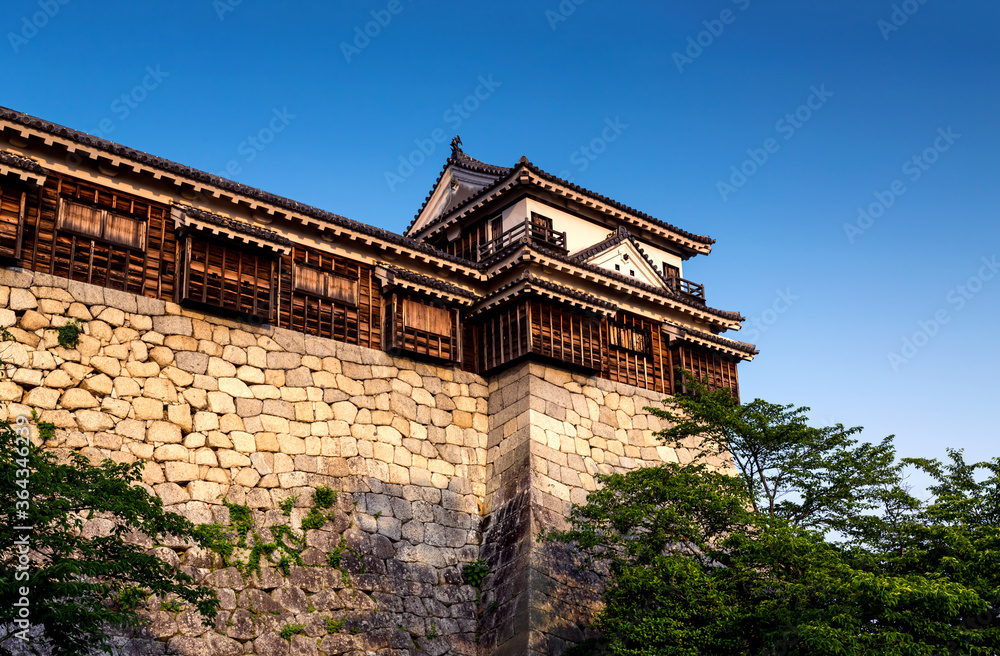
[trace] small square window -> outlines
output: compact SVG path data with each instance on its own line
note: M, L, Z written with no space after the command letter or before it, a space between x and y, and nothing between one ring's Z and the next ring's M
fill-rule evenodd
M635 276L635 272L634 270L630 270L630 276L634 277Z
M620 272L621 268L619 264L615 264L615 270Z

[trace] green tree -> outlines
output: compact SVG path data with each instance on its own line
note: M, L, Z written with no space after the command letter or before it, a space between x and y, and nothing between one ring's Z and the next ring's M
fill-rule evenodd
M193 579L137 544L144 539L160 540L169 537L191 543L201 543L196 527L181 515L163 511L162 502L140 486L142 463L122 464L106 460L96 467L80 454L70 454L67 461L59 463L52 453L29 440L30 425L23 417L14 426L3 420L0 426L0 643L10 646L24 626L24 612L31 625L44 627L44 635L30 644L36 653L87 654L95 647L109 652L107 632L113 628L138 628L143 624L142 605L149 595L193 605L207 622L215 616L219 605L211 589L193 584ZM84 531L84 520L95 517L105 520L101 531Z
M809 426L806 408L756 400L741 406L727 390L710 391L691 379L697 395L671 398L653 412L671 423L658 437L678 451L682 461L599 478L602 486L572 511L569 529L544 536L573 544L582 558L607 560L611 574L595 627L603 637L576 650L585 653L684 655L760 654L861 655L996 654L1000 648L1000 634L993 605L1000 588L1000 460L966 465L960 452L950 451L950 463L916 459L897 460L892 436L873 446L853 438L861 428ZM928 501L914 497L905 484L906 467L917 467L933 479Z

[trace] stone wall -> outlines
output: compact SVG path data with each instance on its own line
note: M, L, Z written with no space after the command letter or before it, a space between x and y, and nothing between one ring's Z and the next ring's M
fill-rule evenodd
M258 573L225 566L218 555L176 543L157 551L218 590L223 608L213 628L203 627L194 614L153 601L149 634L121 638L130 654L331 654L353 653L555 654L581 637L599 602L599 577L573 571L563 553L535 542L540 528L562 524L571 503L583 503L597 473L629 469L677 458L651 436L660 423L642 408L660 401L651 392L536 364L523 364L490 379L282 329L255 327L190 311L176 305L18 269L0 269L0 362L0 418L36 413L58 429L47 446L58 453L73 449L97 459L147 462L143 482L171 509L198 523L230 523L228 504L248 505L263 539L271 540L274 525L289 524L297 533L318 486L340 490L334 520L306 533L302 562L282 569L265 560ZM77 318L84 329L76 349L59 346L56 328ZM480 590L464 582L461 568L482 557L490 571ZM303 631L286 640L281 628L300 623ZM288 516L279 509L282 500L298 496ZM335 568L328 559L335 551L343 556ZM86 529L99 532L101 519Z

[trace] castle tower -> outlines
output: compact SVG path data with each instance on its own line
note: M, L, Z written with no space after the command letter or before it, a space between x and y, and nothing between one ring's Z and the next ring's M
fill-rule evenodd
M187 545L171 545L163 555L203 574L219 591L224 610L214 628L196 627L185 614L155 608L148 633L128 638L140 653L240 654L317 653L552 654L581 639L599 598L599 577L572 571L562 554L535 541L540 529L559 525L595 485L594 475L677 459L652 436L660 424L644 408L685 390L676 370L684 368L738 394L737 364L754 358L755 347L721 335L741 328L741 315L709 306L704 287L683 277L686 261L711 252L713 242L545 172L523 157L511 167L489 165L466 155L458 138L431 192L403 236L0 107L0 323L11 339L0 344L2 416L37 413L58 428L49 448L146 463L145 483L169 508L199 522L227 522L224 501L249 507L261 524L289 521L297 531L314 489L326 485L342 491L336 522L303 533L302 563L284 571L269 562L257 573L240 572ZM84 332L75 348L59 346L56 328L79 319ZM462 578L463 567L482 559L488 573L478 588ZM326 556L341 545L351 547L336 577ZM305 631L287 640L279 636L282 623L302 623ZM300 501L287 519L276 508L294 496ZM353 630L329 632L322 619L346 622Z

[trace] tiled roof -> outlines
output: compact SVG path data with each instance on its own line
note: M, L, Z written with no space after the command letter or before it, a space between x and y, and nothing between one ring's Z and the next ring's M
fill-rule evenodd
M714 244L715 240L710 237L691 233L602 195L582 187L544 171L533 164L523 155L515 168L507 168L487 164L466 155L453 142L453 146L460 155L456 157L454 149L432 189L436 188L448 166L452 164L460 164L460 160L469 162L467 168L500 176L493 184L485 187L448 210L449 213L470 204L480 197L495 190L512 171L519 167L523 167L548 181L561 185L625 212L631 214L694 242L709 245ZM421 209L407 228L408 233L431 197L428 195ZM428 224L423 230L441 224L446 216L442 216Z
M83 145L101 150L118 157L135 161L150 167L217 187L237 195L252 198L283 209L308 216L319 221L347 229L390 243L421 252L471 268L477 268L476 263L450 255L421 242L311 206L159 157L47 121L0 106L0 118L70 140Z
M758 355L760 351L756 349L755 345L734 340L686 327L680 326L680 330L682 334L689 335L739 351L752 355Z
M499 296L511 289L523 284L527 287L538 287L566 296L591 305L613 311L617 310L618 306L611 302L593 295L589 294L546 280L537 277L529 271L523 271L519 276L486 295L481 302L485 302L494 297Z
M403 269L398 267L387 265L381 265L387 270L391 272L394 277L409 281L431 288L455 295L467 298L478 298L476 293L458 286L427 276Z
M689 232L602 195L555 176L537 167L525 158L522 157L520 163L533 172L550 181L567 187L601 202L605 203L623 211L636 216L695 242L710 245L716 242L710 237Z
M251 236L269 242L286 246L294 246L293 242L278 233L244 222L231 219L185 206L181 206L182 211L188 216L196 220L226 228L233 231Z
M451 144L452 151L442 168L430 191L424 200L421 206L403 233L408 234L423 212L442 179L449 166L456 166L473 172L502 177L507 175L511 170L510 168L488 164L472 157L467 155L461 148L462 144L460 137L456 135ZM470 198L475 194L464 197L447 209L450 213L454 208L464 204ZM434 220L429 225L435 224L438 220Z
M588 260L602 252L614 247L625 241L630 241L642 257L653 270L659 279L663 281L665 285L670 285L661 269L659 269L642 247L641 243L630 232L625 226L619 226L619 228L615 231L606 239L573 256L573 259L583 262Z
M40 174L45 174L46 170L41 166L32 160L10 153L0 151L0 163L4 164L11 167Z
M508 167L493 165L483 162L468 155L461 149L462 143L460 137L456 136L452 143L452 153L448 162L467 170L498 176L503 176L508 174L512 169Z
M515 240L512 245L520 243L532 250L557 260L568 263L586 270L626 284L661 297L667 298L692 308L718 317L725 320L739 322L746 318L737 312L727 311L696 303L670 289L658 288L600 267L584 262L550 249L531 243L527 237L520 240ZM488 266L503 257L509 252L509 247L487 259L482 264Z

